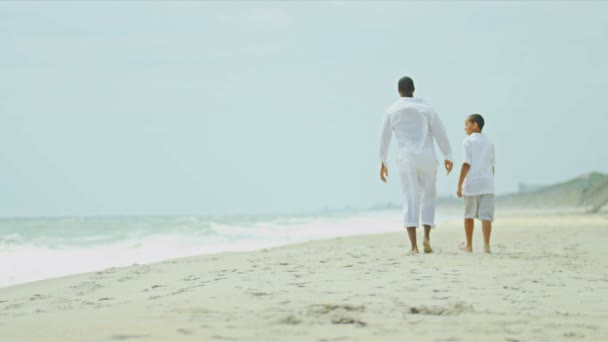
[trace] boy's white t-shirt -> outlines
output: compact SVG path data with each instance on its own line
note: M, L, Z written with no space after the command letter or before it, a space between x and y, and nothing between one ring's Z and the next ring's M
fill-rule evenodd
M495 158L494 145L485 135L478 133L473 133L463 142L464 148L464 162L470 165L470 169L465 179L462 192L464 196L473 196L487 194L494 194L494 176L493 169L495 165Z

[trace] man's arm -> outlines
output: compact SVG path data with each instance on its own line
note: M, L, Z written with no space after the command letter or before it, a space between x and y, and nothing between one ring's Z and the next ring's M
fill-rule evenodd
M452 152L448 137L443 124L437 113L433 112L430 122L430 127L431 133L435 139L444 157L444 166L446 170L448 175L451 171L453 167L453 161Z
M392 128L390 118L387 112L384 118L382 126L381 135L380 150L379 152L381 165L380 172L380 177L383 182L387 183L386 177L388 177L387 158L392 136Z
M463 196L462 191L462 187L465 179L470 169L470 164L466 163L463 163L460 174L460 176L458 185L457 196L460 198L464 197Z

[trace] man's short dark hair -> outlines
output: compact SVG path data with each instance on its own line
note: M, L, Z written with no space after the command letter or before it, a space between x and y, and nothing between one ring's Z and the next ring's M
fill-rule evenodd
M473 123L477 123L480 130L481 131L482 131L485 123L484 118L479 114L470 114L468 118L469 122Z
M412 93L415 89L413 80L409 77L405 76L400 79L398 83L398 91L405 94Z

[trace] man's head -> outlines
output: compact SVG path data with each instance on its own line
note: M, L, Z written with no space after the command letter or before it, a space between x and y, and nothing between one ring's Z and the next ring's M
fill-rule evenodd
M473 133L481 133L484 126L484 118L479 114L470 114L465 121L465 131L467 135L471 135Z
M401 78L398 83L398 88L399 94L403 97L412 97L415 89L413 80L409 77L406 76Z

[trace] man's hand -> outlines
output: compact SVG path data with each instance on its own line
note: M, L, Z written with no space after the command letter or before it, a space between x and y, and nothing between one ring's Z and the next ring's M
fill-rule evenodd
M388 170L382 162L380 172L380 177L383 182L386 183L387 181L386 177L388 177Z
M452 161L446 159L445 161L444 159L444 165L447 172L447 175L449 175L453 167L453 162L450 162Z
M457 196L460 198L464 197L463 196L462 192L462 188L460 186L457 191Z

